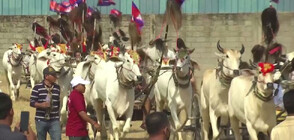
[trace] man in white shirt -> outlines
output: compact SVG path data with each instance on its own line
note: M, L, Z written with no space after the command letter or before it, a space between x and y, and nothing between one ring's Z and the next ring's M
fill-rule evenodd
M294 102L293 103L294 95L294 89L292 89L284 94L283 98L284 106L285 109L288 114L285 120L278 125L274 127L271 133L271 140L292 140L294 137Z

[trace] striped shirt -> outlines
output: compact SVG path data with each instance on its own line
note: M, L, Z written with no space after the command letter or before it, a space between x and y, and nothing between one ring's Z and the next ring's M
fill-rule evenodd
M43 80L42 82L36 85L35 86L32 91L30 99L30 106L35 107L35 103L41 103L46 101L46 98L48 94L48 91L45 85ZM59 112L60 106L60 86L54 83L53 85L52 92L52 109L50 113L50 120L59 120L60 110ZM38 108L36 108L36 111L35 120L39 120L46 121L45 116L46 109Z

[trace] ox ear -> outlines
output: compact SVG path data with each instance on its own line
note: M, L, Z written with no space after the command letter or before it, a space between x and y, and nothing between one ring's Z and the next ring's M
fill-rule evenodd
M95 56L93 55L88 55L86 59L85 63L89 63L95 61Z
M9 49L13 49L16 44L14 43L11 44L13 45L9 47Z
M114 31L112 35L115 39L119 40L120 39L119 35L115 32Z
M188 50L189 55L193 53L195 49L195 48Z
M177 50L173 48L174 53L177 53Z
M200 70L200 67L196 61L191 59L190 61L193 68L199 70Z
M91 65L90 61L85 61L87 62L82 62L78 64L82 65L81 73L82 71L82 73L87 72L88 72L88 71L90 67L90 63ZM77 72L79 67L76 69Z
M224 59L225 58L225 54L221 53L214 52L216 53L214 54L220 58Z
M121 58L117 57L110 57L109 60L113 62L122 62L123 60Z

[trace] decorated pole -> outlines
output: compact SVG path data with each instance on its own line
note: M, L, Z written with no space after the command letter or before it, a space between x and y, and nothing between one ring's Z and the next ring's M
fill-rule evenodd
M95 39L94 41L96 33L96 17L94 20L94 31L92 39L91 50L92 51L93 51L93 47Z
M164 52L162 52L161 57L159 64L159 65L156 70L155 75L154 74L149 85L148 84L146 88L143 88L145 89L141 92L146 93L146 97L144 99L141 107L142 107L144 112L146 113L146 111L144 107L146 101L149 95L151 90L157 81L158 79L159 74L162 64ZM166 31L164 40L166 43L168 31L168 24L166 27Z

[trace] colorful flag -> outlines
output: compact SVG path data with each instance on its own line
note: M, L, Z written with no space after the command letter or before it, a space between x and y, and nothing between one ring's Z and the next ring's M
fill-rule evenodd
M54 12L67 13L71 11L73 8L74 10L74 6L73 6L68 2L64 1L61 3L57 3L56 1L52 0L50 0L50 10Z
M110 14L116 16L116 17L120 17L122 14L123 13L116 9L111 9Z
M77 6L73 5L72 6L69 2L65 1L62 1L64 2L60 3L59 10L59 12L64 13L68 13Z
M141 16L141 14L139 10L135 4L136 3L132 2L132 17L131 21L136 23L137 29L140 34L141 34L141 30L143 27L144 26L144 22Z
M99 0L97 5L100 6L106 6L115 5L115 2L112 0Z
M58 12L56 10L56 8L59 4L55 1L54 0L50 0L50 10L54 12Z
M94 9L90 7L88 7L87 10L87 16L91 16L94 11Z
M79 4L82 3L86 2L86 0L74 0L64 1L60 3L55 2L57 1L51 0L50 1L50 10L54 12L57 12L65 14L71 12L76 6L77 8ZM93 11L93 9L89 7L88 8L87 12L88 16L91 16Z
M60 4L64 7L70 7L73 6L69 3L71 2L64 1Z

